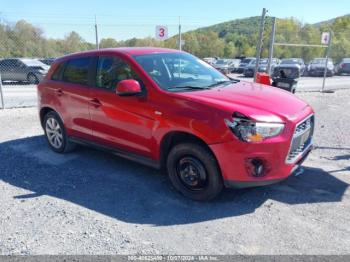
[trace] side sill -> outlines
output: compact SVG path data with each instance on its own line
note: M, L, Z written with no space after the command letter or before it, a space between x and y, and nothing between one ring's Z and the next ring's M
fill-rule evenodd
M154 160L134 153L129 152L116 148L103 145L93 142L78 138L74 137L70 137L69 140L75 143L93 148L107 152L108 152L121 157L138 163L144 165L157 169L160 169L161 166L159 161Z

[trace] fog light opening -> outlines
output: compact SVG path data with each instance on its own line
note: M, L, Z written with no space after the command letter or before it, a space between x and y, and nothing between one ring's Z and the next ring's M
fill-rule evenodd
M247 170L250 175L254 177L261 177L265 176L266 172L266 167L265 169L264 161L258 158L251 158L253 159L248 159L246 163Z

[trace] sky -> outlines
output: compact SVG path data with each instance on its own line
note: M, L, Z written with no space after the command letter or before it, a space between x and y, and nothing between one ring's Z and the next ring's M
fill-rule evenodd
M227 0L178 0L174 1L158 0L108 0L102 1L84 0L20 0L14 1L0 0L0 20L8 24L12 24L21 19L25 20L43 29L45 37L56 38L62 38L72 31L77 31L86 41L95 42L94 26L96 17L100 39L110 37L121 40L137 37L145 37L150 36L154 37L156 24L168 26L169 36L177 34L179 19L181 22L183 31L189 30L235 19L261 15L262 8L268 8L268 16L275 16L280 18L293 17L297 18L304 23L314 23L330 19L350 13L350 0L266 0L262 1L254 0L245 1Z

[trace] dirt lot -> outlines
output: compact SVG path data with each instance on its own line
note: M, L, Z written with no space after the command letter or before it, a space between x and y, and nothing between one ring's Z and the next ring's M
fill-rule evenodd
M73 153L66 155L55 154L48 149L39 125L36 108L8 109L0 111L0 254L219 254L350 254L350 248L350 160L350 123L349 118L350 90L342 90L333 94L299 93L298 96L310 103L316 111L315 149L306 162L304 175L291 177L282 183L265 187L241 190L227 190L215 201L208 203L198 203L183 198L169 186L167 179L157 171L114 156L87 148L80 148Z

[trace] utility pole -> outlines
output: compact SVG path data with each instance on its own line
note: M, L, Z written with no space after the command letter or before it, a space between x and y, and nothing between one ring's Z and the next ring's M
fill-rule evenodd
M328 90L330 91L326 91L324 90L325 86L325 83L327 75L328 65L329 57L331 49L332 37L333 33L330 29L329 37L329 41L328 46L326 52L326 57L324 73L322 87L321 92L327 92L331 93L332 91Z
M256 61L254 77L254 82L256 82L256 77L259 65L261 52L263 43L263 35L265 22L266 14L269 11L265 8L263 8L262 14L260 22L259 37L257 45L256 56Z
M95 33L96 45L96 49L99 49L99 45L98 32L97 22L96 15L95 16Z
M179 49L181 52L182 48L182 42L181 27L181 19L179 15L179 34L178 38L179 44Z
M275 35L276 21L276 17L273 17L272 24L272 28L270 37L269 50L269 58L268 63L267 72L270 76L271 72L271 66L273 55L274 49Z

